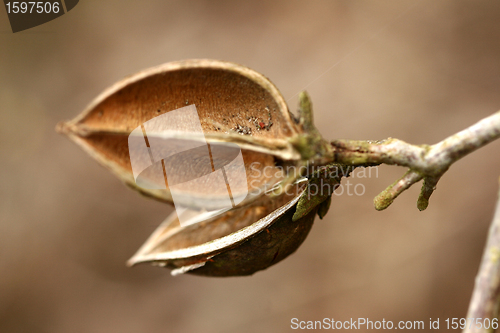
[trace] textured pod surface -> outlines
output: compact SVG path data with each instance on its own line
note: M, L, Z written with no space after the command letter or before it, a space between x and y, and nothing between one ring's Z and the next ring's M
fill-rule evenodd
M240 145L247 170L247 178L255 181L248 184L250 190L268 184L276 183L280 179L265 179L262 169L275 167L276 159L285 160L296 160L301 159L288 140L301 132L288 110L285 101L275 86L264 76L246 67L232 63L213 60L188 60L169 63L134 74L113 85L99 96L75 119L60 124L58 129L75 142L94 158L110 170L129 186L148 196L171 203L172 199L169 190L147 189L137 186L133 178L127 138L134 129L153 118L188 105L195 104L206 141L210 143L231 142ZM258 168L250 168L253 162L257 162ZM204 198L198 198L197 202L203 203Z
M302 244L311 228L316 214L322 217L326 214L331 199L331 195L340 183L342 177L348 176L352 169L339 165L331 165L317 169L309 178L292 186L278 196L264 195L248 205L236 208L210 220L186 227L179 225L175 212L156 230L137 253L129 261L129 265L148 262L173 269L172 274L188 273L212 276L230 276L249 275L275 264L292 253ZM326 191L320 195L311 195L311 185L316 192L319 185Z
M284 259L291 254L300 246L307 236L313 224L316 213L317 207L301 219L294 221L292 219L294 208L290 209L283 215L279 217L265 230L258 233L237 247L221 253L211 258L202 266L189 272L193 274L212 276L231 276L250 275L256 272L267 268L275 264Z
M148 196L171 203L174 195L177 211L163 222L127 264L150 263L171 268L174 275L188 272L201 275L218 276L249 275L275 264L296 250L306 237L320 208L322 217L326 212L331 195L342 175L329 176L311 173L308 179L299 177L307 171L303 167L312 160L314 166L322 164L330 146L321 137L313 123L311 102L306 92L300 95L299 120L293 119L281 94L269 80L255 71L233 63L211 60L189 60L165 64L133 75L117 83L94 100L87 109L74 119L60 124L59 129L99 162L109 169L129 186ZM139 175L149 172L144 182L162 185L157 187L145 187L136 182L139 178L131 157L134 145L148 148L141 150L141 163L146 166ZM231 201L235 197L233 191L236 180L243 184L245 199L224 212L219 210L231 188ZM188 177L193 174L203 175L223 168L227 187L213 188L220 183ZM244 162L243 177L236 178L228 167L240 152ZM326 183L332 190L326 194L309 196L309 187L318 185L318 181ZM210 148L211 171L203 170L204 149L197 148L202 140ZM161 122L174 112L180 118L165 127ZM161 162L163 172L151 171ZM191 121L187 114L196 114L196 122ZM169 178L170 170L175 174L177 182ZM176 152L171 156L167 153L173 146ZM161 149L151 149L160 141ZM214 155L221 158L211 160Z
M305 238L314 220L314 214L309 214L306 218L293 222L292 218L299 200L306 189L306 182L302 182L277 197L262 196L249 205L236 208L212 219L188 226L181 226L174 212L153 234L129 262L130 266L138 263L149 262L175 269L185 267L180 272L189 271L194 267L201 265L209 265L192 272L200 274L220 276L239 275L248 275L265 268L284 258L295 250Z

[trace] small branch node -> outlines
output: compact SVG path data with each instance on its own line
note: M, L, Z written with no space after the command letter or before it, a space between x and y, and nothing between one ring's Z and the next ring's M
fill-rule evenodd
M424 211L429 203L429 198L435 190L438 181L451 165L463 157L500 137L500 111L449 137L434 145L413 145L398 139L392 138L376 141L332 140L334 162L355 166L373 166L384 164L403 166L409 168L408 172L401 178L381 192L374 200L376 210L382 210L388 207L398 195L420 180L424 180L417 203L417 208Z

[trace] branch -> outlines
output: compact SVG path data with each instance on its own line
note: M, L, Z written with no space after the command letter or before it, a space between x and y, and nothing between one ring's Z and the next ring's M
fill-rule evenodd
M418 210L426 210L429 198L435 189L438 181L453 163L470 153L500 137L500 111L492 115L434 145L413 145L397 139L391 138L381 141L367 141L335 140L331 143L334 149L334 162L358 166L370 166L382 164L398 165L408 167L409 171L404 176L384 190L374 200L376 210L382 210L388 207L398 195L415 183L423 179L423 185L417 203Z
M466 327L463 331L465 333L483 333L496 331L492 327L492 320L498 317L500 294L500 191L495 215L489 229L488 237L479 271L476 277L474 289L468 311L467 318L481 318L482 324L487 317L489 320L489 329L479 328L474 324L470 327Z

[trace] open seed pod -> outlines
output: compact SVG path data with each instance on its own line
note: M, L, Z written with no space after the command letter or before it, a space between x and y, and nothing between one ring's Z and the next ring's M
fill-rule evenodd
M295 136L302 130L294 122L283 98L277 89L267 78L256 72L245 67L231 63L212 60L189 60L169 63L149 69L128 77L112 86L95 99L79 116L68 122L61 123L57 129L67 135L95 159L109 169L128 185L144 194L172 204L172 197L169 189L146 188L138 186L134 178L129 151L129 137L132 132L154 118L186 106L194 104L198 113L204 138L209 143L233 142L241 148L247 175L249 191L274 185L280 179L271 179L265 175L274 175L278 173L271 170L275 166L277 158L284 161L299 160L300 156L287 139ZM210 193L209 201L195 193L186 193L186 197L195 198L194 202L204 207L214 201L214 194Z
M278 195L273 195L268 192L248 205L242 205L219 216L207 219L202 222L185 226L180 225L176 213L172 213L164 223L160 225L136 254L129 260L128 264L149 263L163 267L173 268L172 275L187 273L211 276L229 276L250 275L277 263L295 251L303 242L311 229L316 213L322 218L328 210L332 193L340 183L341 178L348 175L351 169L338 165L330 165L319 169L308 178L303 178ZM319 188L323 188L322 193L317 193ZM310 195L313 190L316 195ZM313 185L317 189L310 189Z
M298 167L303 166L311 156L318 157L325 145L310 121L295 121L279 91L267 78L248 68L231 63L212 60L189 60L164 64L128 77L112 86L99 96L76 119L58 124L58 129L128 185L143 194L176 205L176 211L158 229L130 261L131 265L145 261L173 268L175 273L189 272L217 276L248 275L272 265L290 254L302 243L311 227L317 210L326 211L330 193L312 199L304 194L311 180L299 181ZM328 182L338 184L340 177L329 178ZM278 188L277 194L268 195L269 188ZM194 174L203 175L203 181L198 178L191 182ZM217 174L222 183L209 178ZM228 190L231 204L227 206ZM293 168L292 174L283 170ZM309 150L303 143L315 148ZM243 162L236 166L235 160ZM196 119L187 117L194 114Z
M307 235L313 223L315 211L310 212L306 218L292 222L292 217L299 199L307 186L307 182L297 184L286 192L271 199L266 195L262 196L254 201L250 205L238 207L217 217L184 227L180 225L176 213L172 213L167 219L150 237L137 253L128 261L129 265L146 262L150 262L157 265L173 268L172 275L188 272L202 275L219 276L248 275L265 268L281 260L294 251L300 245Z

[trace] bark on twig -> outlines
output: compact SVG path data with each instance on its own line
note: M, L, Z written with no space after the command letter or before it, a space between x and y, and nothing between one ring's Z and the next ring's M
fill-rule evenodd
M495 140L500 138L500 111L492 115L434 145L413 145L397 139L391 138L381 141L367 141L335 140L331 142L334 149L334 158L335 162L351 165L370 166L381 164L398 165L408 167L409 171L401 178L383 191L374 200L376 210L382 210L388 207L398 195L415 183L423 179L424 181L416 206L421 210L427 209L429 198L435 189L438 181L453 163L466 155Z
M492 321L498 317L500 294L500 190L495 215L489 229L488 237L479 271L476 277L474 289L470 303L467 318L480 318L480 322L484 324L486 319L489 319L489 328L479 327L475 323L466 327L463 331L465 333L478 333L495 332L494 326Z

